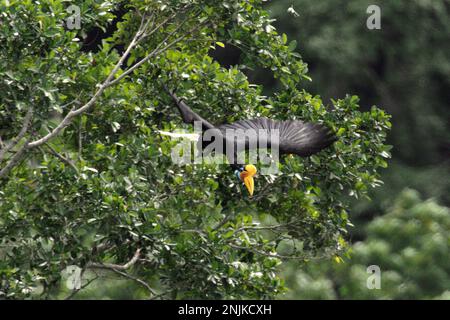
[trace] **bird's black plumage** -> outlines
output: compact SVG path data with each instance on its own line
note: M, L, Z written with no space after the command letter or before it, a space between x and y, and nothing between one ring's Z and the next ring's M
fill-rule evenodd
M242 120L232 123L215 126L201 117L189 108L185 102L180 99L171 91L164 86L175 102L181 114L183 121L188 124L192 124L196 121L201 121L203 132L209 129L216 130L215 136L221 138L226 146L234 148L234 159L228 159L236 163L236 151L241 151L238 147L253 148L258 148L262 145L268 148L272 148L278 146L280 154L294 154L305 157L312 155L331 145L336 140L336 136L325 125L295 120L274 120L266 118L259 118L246 120ZM230 129L232 130L251 130L257 133L256 135L246 136L244 144L238 144L237 141L240 137L229 136L226 131ZM272 139L271 133L278 133L277 139ZM202 148L205 148L210 142L203 142ZM259 134L259 132L265 132L265 134Z
M267 134L267 143L268 147L272 147L276 144L271 138L271 133L278 129L278 145L280 154L294 154L306 157L318 152L327 147L335 141L335 136L328 128L320 124L316 124L297 120L283 120L279 121L266 118L257 118L255 119L238 121L233 123L221 125L217 127L223 132L227 129L253 129L257 133L259 129L263 129ZM258 141L261 136L257 135ZM246 146L251 145L247 142Z

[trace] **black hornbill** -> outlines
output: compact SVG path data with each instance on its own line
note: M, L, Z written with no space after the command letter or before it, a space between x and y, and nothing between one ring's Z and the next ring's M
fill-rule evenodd
M264 139L264 147L270 148L277 147L280 154L295 154L304 157L312 155L331 145L337 139L330 129L321 124L306 122L299 120L283 120L279 121L266 118L258 118L246 120L242 120L232 123L215 126L197 114L181 99L172 91L163 84L164 89L168 92L176 104L184 123L193 124L197 121L201 124L203 134L208 130L213 131L213 136L222 140L227 149L232 147L232 153L226 152L231 167L235 169L235 173L240 180L244 183L250 195L253 196L254 186L254 182L253 177L257 171L256 167L252 164L241 165L237 164L237 152L250 148L259 148L261 140ZM245 144L238 144L235 136L228 136L229 130L254 130L255 135L245 136ZM201 143L199 147L203 149L207 147L213 141L200 139ZM277 132L277 139L272 139L271 132ZM266 133L263 138L259 133L261 129ZM164 134L171 134L159 131Z

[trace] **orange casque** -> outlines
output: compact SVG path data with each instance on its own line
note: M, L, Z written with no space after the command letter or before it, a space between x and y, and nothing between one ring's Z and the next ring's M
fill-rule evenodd
M253 195L254 189L254 181L253 176L256 174L257 170L255 166L250 164L249 164L244 167L244 169L240 174L240 178L244 183L251 197Z

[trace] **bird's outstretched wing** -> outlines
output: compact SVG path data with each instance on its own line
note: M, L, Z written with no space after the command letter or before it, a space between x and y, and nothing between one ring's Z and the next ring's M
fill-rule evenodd
M255 118L257 119L244 120L222 125L217 127L226 135L226 129L239 129L243 130L252 129L256 132L260 132L259 129L263 129L267 138L267 147L272 147L277 143L271 139L271 132L278 132L278 144L280 154L294 154L305 157L316 153L332 144L336 140L336 136L325 125L299 121L301 120L291 120L279 121L266 118ZM261 135L257 134L253 139L258 139L256 142L259 148ZM246 147L252 146L247 137Z
M274 147L277 143L280 154L295 154L301 156L309 156L316 153L332 144L336 140L336 136L324 125L294 120L277 121L266 118L259 118L239 121L215 127L215 126L200 116L187 106L182 100L178 98L174 92L170 90L163 84L164 88L170 95L176 104L181 114L183 121L188 124L194 124L195 121L200 121L202 125L202 131L210 129L217 130L219 134L222 133L221 137L228 144L235 145L237 151L241 151L238 146L234 142L236 138L228 139L227 129L239 129L243 130L252 129L258 134L246 138L245 148L257 148L263 145L266 147ZM271 140L273 131L279 133L277 141ZM264 130L265 135L259 135L260 129ZM266 139L265 144L261 143L261 139ZM203 147L209 144L204 143Z

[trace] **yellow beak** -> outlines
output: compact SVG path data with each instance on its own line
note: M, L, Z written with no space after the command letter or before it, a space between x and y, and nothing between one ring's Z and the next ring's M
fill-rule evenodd
M252 176L248 175L243 178L243 181L251 197L253 195L254 189L254 180Z
M256 174L257 170L255 166L253 165L249 164L244 167L244 170L240 173L240 177L241 181L243 181L249 193L250 197L253 195L254 189L254 181L253 176Z

